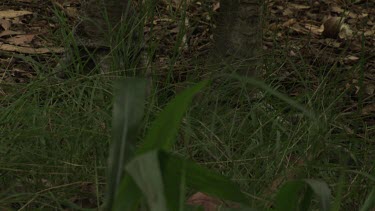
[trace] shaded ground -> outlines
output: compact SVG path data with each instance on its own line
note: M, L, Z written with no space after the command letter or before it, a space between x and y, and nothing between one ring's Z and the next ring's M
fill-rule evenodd
M287 3L280 1L270 1L266 10L266 19L264 45L265 52L275 49L280 49L292 59L301 58L308 62L303 64L311 74L311 80L314 80L314 72L323 67L334 65L342 67L346 72L348 80L337 89L353 89L353 99L348 100L346 112L356 110L360 107L363 115L373 114L375 109L374 101L372 99L375 91L375 73L374 44L375 35L374 4L369 1L358 1L354 4L346 4L339 1L314 1L310 4L303 0ZM55 53L60 56L63 50L53 34L59 26L53 8L61 9L72 22L76 22L80 4L78 0L56 1L42 1L17 0L2 2L0 17L1 66L2 84L18 82L27 82L37 74L31 65L17 57L29 56L50 67L56 64L56 57L50 54ZM188 3L187 16L185 22L187 27L186 40L186 46L181 49L183 57L179 58L175 67L188 66L191 60L207 54L212 44L213 20L220 7L219 3L214 1L197 2ZM175 46L176 38L181 25L178 21L180 15L177 5L161 1L158 7L158 16L153 22L153 32L156 36L151 37L160 42L154 61L159 67L160 71L158 74L163 74L163 69L168 69L168 63ZM289 82L293 80L293 68L285 63L277 74ZM342 17L345 25L343 30L336 30L335 25L329 17ZM176 69L174 74L179 75L183 74L183 70ZM360 105L356 104L359 94L361 99ZM369 125L373 125L373 119L368 118ZM150 28L149 23L145 30L146 35ZM298 88L292 95L298 95ZM2 95L6 94L5 90L1 90ZM323 26L327 22L325 30Z
M356 3L345 3L345 1L293 1L288 3L284 1L274 0L268 2L265 18L264 43L265 56L264 77L280 83L279 90L293 97L304 99L305 95L320 95L321 82L325 80L335 81L335 87L327 87L345 94L337 108L344 123L339 125L333 125L333 134L341 135L342 131L349 137L372 144L375 136L375 4L370 1L356 1ZM54 67L63 51L64 41L57 39L57 32L60 26L53 8L66 14L72 26L76 22L80 4L77 0L8 0L3 0L0 7L0 99L10 94L7 86L15 83L26 84L38 76L38 71L46 70L27 61L35 60L49 68ZM153 62L157 70L156 75L166 78L169 71L179 30L182 23L187 25L186 44L180 49L182 53L173 64L172 82L184 81L195 61L205 56L212 47L212 36L215 25L214 19L221 6L215 0L211 1L194 1L188 4L187 19L179 22L181 13L176 4L171 4L161 1L157 8L157 18L145 28L146 36L153 24L153 37L148 39L158 40L159 45ZM82 180L69 181L61 185L51 185L49 180L41 179L39 186L47 187L40 194L56 189L75 187L82 193L86 193L91 197L77 196L72 197L68 200L83 207L96 207L95 196L89 195L96 192L94 184ZM339 31L330 17L345 17L343 29ZM272 193L284 179L274 178L267 190ZM69 163L73 171L93 171L89 167ZM51 168L50 174L59 174L59 167L46 165L45 168ZM292 152L287 163L300 163L299 159L294 157ZM7 171L18 171L20 175L30 173L13 167ZM33 163L24 163L19 165L30 165L29 169L39 170ZM371 149L366 149L370 152L362 153L371 161ZM213 167L220 169L222 164L213 164ZM100 176L99 183L103 186L104 179ZM303 84L310 84L308 91ZM199 155L191 155L199 160ZM304 102L308 105L315 102Z

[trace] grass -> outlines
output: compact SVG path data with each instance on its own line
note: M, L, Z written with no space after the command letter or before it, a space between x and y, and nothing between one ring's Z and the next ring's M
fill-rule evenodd
M355 112L346 109L351 99L351 89L342 89L350 73L337 66L323 66L319 69L309 70L307 61L302 58L292 58L280 53L288 51L281 48L265 57L265 86L228 74L234 69L216 68L200 65L196 67L177 67L190 70L185 80L175 84L173 59L171 61L169 72L155 80L146 107L141 134L145 134L150 123L177 91L176 86L186 87L208 75L213 75L215 82L195 99L182 122L174 152L226 176L237 182L250 200L252 207L264 208L271 205L275 194L282 183L289 180L308 178L322 180L328 183L342 210L356 210L363 204L374 183L374 149L373 145L374 127L366 124L362 116ZM113 81L126 75L141 75L139 61L130 56L144 45L138 40L132 47L123 42L113 53L112 69L107 74L96 71L86 73L84 69L85 60L76 59L67 69L68 77L64 79L58 78L52 70L27 57L38 71L37 77L28 84L6 84L7 95L1 98L0 127L0 209L16 209L31 210L35 209L62 210L73 203L80 207L95 208L103 202L106 181L105 176L111 132L113 89ZM60 31L65 44L74 43L67 24ZM149 43L151 55L158 51L159 43ZM284 79L278 73L280 66L291 74ZM256 98L248 95L255 90L262 90L263 96ZM299 105L312 112L310 117L302 112ZM179 59L178 47L174 47L173 58ZM63 26L66 21L61 14L56 13ZM121 29L127 32L133 28L126 25ZM152 13L148 13L142 17L152 18ZM122 62L124 58L128 59L125 67ZM76 47L72 54L79 54ZM284 95L293 96L285 100ZM364 69L356 68L359 73Z

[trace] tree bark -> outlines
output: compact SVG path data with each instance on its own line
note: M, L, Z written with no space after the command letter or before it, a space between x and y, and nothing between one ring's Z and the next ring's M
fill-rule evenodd
M133 12L129 0L84 0L82 7L82 19L80 35L93 41L103 45L109 44L107 39L111 33L116 33L116 31L120 26L122 21L126 19Z
M220 2L221 6L220 11L217 30L215 34L215 49L216 55L221 56L222 58L230 61L234 61L242 63L242 67L240 67L240 74L256 76L255 67L259 60L258 56L260 51L262 37L261 16L261 4L259 0L221 0Z
M256 67L260 60L259 55L261 47L262 34L261 19L261 0L220 0L221 5L217 29L214 35L215 39L215 58L218 56L229 62L235 62L240 74L251 76L257 76ZM84 36L101 45L110 44L106 37L108 33L112 33L123 20L129 21L129 14L134 15L130 0L86 0L83 9L84 10L82 27ZM104 17L109 17L106 21ZM105 11L104 15L102 11Z

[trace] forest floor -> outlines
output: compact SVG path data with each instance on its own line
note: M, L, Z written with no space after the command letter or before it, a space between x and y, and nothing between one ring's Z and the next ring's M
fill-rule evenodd
M224 86L207 91L204 99L195 105L179 137L182 141L175 151L225 174L239 182L256 204L265 203L283 181L299 177L318 178L326 181L337 195L338 176L344 175L345 185L343 193L345 210L355 210L375 183L374 177L375 143L375 4L370 1L335 1L331 0L311 1L297 0L293 1L269 0L265 9L263 37L264 63L261 78L271 87L315 111L320 123L309 121L284 102L266 94L255 102L246 96L247 87L240 83L221 78ZM96 207L101 203L105 180L105 171L108 143L110 138L111 106L111 85L113 78L106 74L77 75L64 81L56 79L53 70L66 49L68 37L66 29L72 28L77 21L80 8L79 0L3 0L0 4L0 156L0 210L42 208L69 210L74 205L85 208ZM158 101L149 109L151 118L170 97L188 84L213 74L220 76L222 72L200 65L213 46L213 35L220 6L217 0L201 1L190 1L184 11L175 1L158 1L154 19L145 23L144 31L147 41L152 41L154 57L151 65L157 86ZM336 24L341 17L343 22L339 28ZM264 104L272 106L271 111L264 108ZM181 35L181 28L187 29Z

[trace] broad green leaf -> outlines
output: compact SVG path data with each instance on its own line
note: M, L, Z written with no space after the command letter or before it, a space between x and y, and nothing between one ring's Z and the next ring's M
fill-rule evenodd
M124 175L124 170L125 164L135 155L135 143L137 135L139 123L141 122L143 116L146 93L146 81L141 79L131 78L119 81L115 85L115 96L113 112L113 139L110 150L108 168L108 180L106 206L108 210L111 210L113 201L119 185Z
M311 188L307 188L305 191L305 193L303 195L302 200L299 206L299 210L303 211L306 210L310 210L310 208L313 196L313 192Z
M169 162L165 162L164 156L169 156L161 152L159 155L161 170L162 168L163 179L165 187L165 195L167 198L168 206L169 210L182 210L185 203L186 180L186 169L185 162L182 162L180 166L174 166Z
M129 175L130 175L144 195L149 206L150 210L158 210L162 211L167 210L182 210L185 203L185 196L184 192L185 188L185 181L180 178L184 177L185 166L180 166L169 168L160 168L166 165L159 165L159 162L163 162L159 158L160 150L153 150L138 156L127 165L126 169ZM174 171L172 173L168 171Z
M337 185L338 189L337 188L335 199L331 207L330 211L340 211L340 206L342 202L343 196L343 192L345 185L345 178L343 172L342 172L339 179L338 186Z
M177 95L158 116L152 124L150 129L147 133L143 144L137 152L140 154L155 149L162 149L169 150L175 141L175 137L177 133L183 117L194 95L209 83L207 81L203 81ZM119 188L117 196L114 205L114 210L119 211L130 211L134 210L142 194L130 176L126 175L121 182Z
M207 169L191 161L185 160L175 155L169 154L165 152L160 152L160 164L164 174L169 174L164 176L164 178L177 178L181 177L181 172L183 172L186 174L186 182L187 186L194 189L208 194L215 197L226 200L247 204L248 202L245 196L240 190L238 186L227 178L221 175ZM185 168L185 170L181 171L181 168ZM166 187L166 192L167 190L170 187Z
M185 205L185 209L183 210L188 211L205 211L203 207L201 206L195 206L189 205Z
M234 208L230 208L222 207L217 210L219 211L258 211L257 209L253 208L246 207Z
M298 205L298 201L300 196L299 193L304 186L305 185L302 181L296 180L298 181L290 181L283 185L278 192L276 196L276 210L279 211L293 211L297 209Z
M193 189L204 192L212 196L222 199L246 204L248 203L246 197L241 192L238 186L226 178L200 166L192 162L166 152L157 150L159 151L151 151L138 156L127 165L126 169L129 174L142 192L148 203L150 210L182 210L185 202L184 198L185 182ZM248 210L250 209L243 208L240 210Z
M154 150L143 154L138 156L130 162L126 167L127 172L133 179L142 192L145 197L148 204L150 210L161 211L167 211L166 200L164 194L164 186L162 177L162 173L159 164L158 151Z
M145 138L143 143L137 153L142 153L146 152L150 150L159 149L170 150L174 143L175 143L175 139L182 120L195 94L196 94L203 88L208 84L208 81L203 81L183 91L179 94L172 100L168 104L160 113L157 118L152 124Z
M173 165L173 162L169 162L168 163L169 159L173 159L175 158L168 158L171 156L166 153L160 152L159 155L161 170L162 168L163 179L165 186L165 194L167 199L168 209L171 210L182 210L185 203L186 177L186 163L182 160L180 164L182 164L177 166Z
M320 209L320 210L324 211L328 211L330 208L331 192L328 186L325 182L317 180L309 179L305 179L304 182L309 185L309 186L317 197L319 201Z
M330 200L331 194L327 184L323 182L309 179L304 179L306 180L302 180L290 181L283 185L279 191L276 196L276 210L281 211L290 211L297 210L297 208L304 210L309 209L312 197L311 191L316 195L319 201L320 210L324 211L328 211L330 207ZM299 204L300 195L301 191L307 184L309 189L303 192L303 198L301 204Z
M361 211L369 211L374 209L375 207L375 187L374 187L366 199L366 200L360 210Z
M133 179L129 175L125 175L123 179L120 184L119 189L113 204L113 211L131 211L136 210L137 206L138 206L142 196L141 190L138 187Z

